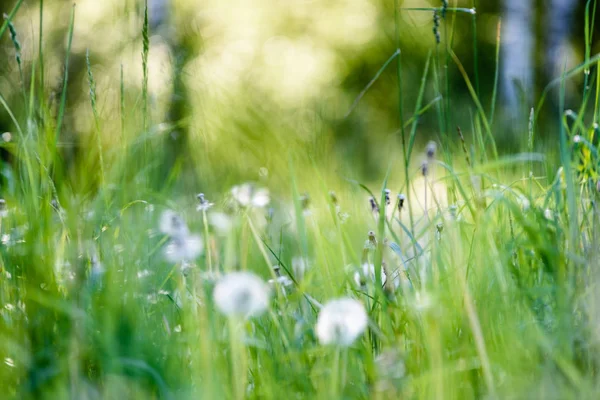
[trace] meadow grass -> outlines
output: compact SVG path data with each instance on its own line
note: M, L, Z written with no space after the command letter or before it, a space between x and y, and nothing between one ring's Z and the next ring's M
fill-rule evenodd
M23 87L24 104L8 104L0 93L0 104L13 120L14 133L2 135L2 145L13 157L3 164L3 200L0 205L0 379L3 398L93 399L292 398L436 398L598 398L600 347L599 271L600 231L597 134L600 115L600 56L590 54L591 38L587 41L585 62L553 81L530 112L527 148L519 154L503 154L496 147L500 114L496 112L497 68L494 77L494 96L488 113L479 99L481 75L471 80L451 46L455 14L470 14L476 32L475 9L452 8L446 3L435 11L442 18L444 43L427 56L418 94L402 93L402 51L398 48L360 95L349 114L386 67L397 61L400 148L391 148L384 163L389 168L378 184L356 181L348 170L333 174L301 154L307 150L293 141L278 157L280 169L260 172L252 184L223 185L210 193L178 183L181 163L165 175L160 164L164 151L148 106L148 15L145 9L142 36L143 89L135 103L129 105L121 67L118 146L102 147L101 133L110 117L99 112L94 72L88 50L86 62L95 144L73 172L60 149L75 12L71 16L62 88L57 109L46 103L41 37L39 55L30 72L30 88ZM455 65L473 99L472 126L453 129L448 121L453 108L447 73ZM560 134L552 154L535 153L537 120L548 95L558 96L560 109L555 120ZM365 323L354 310L346 322L353 335L336 326L329 342L320 329L337 316L319 315L329 301L343 297L357 300L369 317ZM417 135L419 118L435 107L441 133L439 145L424 145ZM580 110L564 110L565 81L585 71L586 85ZM20 0L0 28L0 36L9 29L18 53L17 33L9 23L21 4ZM424 105L426 86L433 81L435 97ZM413 113L406 119L404 103L414 97ZM236 284L252 288L239 300ZM252 271L254 276L234 275L233 271ZM128 113L139 106L142 113Z

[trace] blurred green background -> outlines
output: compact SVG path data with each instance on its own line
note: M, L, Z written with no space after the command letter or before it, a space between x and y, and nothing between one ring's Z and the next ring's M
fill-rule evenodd
M161 159L154 160L156 173L165 180L176 171L178 182L212 187L245 179L256 180L268 175L285 183L290 156L295 159L300 169L315 162L324 175L347 171L364 181L379 179L391 155L401 155L396 59L389 64L353 109L353 103L399 46L401 50L403 114L405 122L412 115L427 55L431 52L431 67L422 105L434 103L420 118L417 139L459 145L455 126L460 125L467 134L471 130L475 108L463 78L446 50L452 47L476 88L486 112L490 109L494 86L498 24L507 17L510 1L450 1L449 7L477 8L476 14L449 11L439 23L440 44L436 43L433 12L407 8L440 7L444 2L419 0L391 1L351 0L253 0L150 0L150 21L149 84L151 121L146 133L141 123L143 1L121 0L81 0L76 2L74 37L69 68L67 107L60 145L76 180L77 168L86 168L94 130L86 68L86 51L88 51L97 85L103 148L108 152L128 141L150 137L154 146L161 149ZM46 102L56 104L62 88L68 26L72 1L44 1L42 54L45 68L36 75L44 80ZM532 83L524 91L533 96L521 106L527 111L550 79L553 61L544 56L554 24L551 14L553 3L540 1L531 3ZM40 1L25 1L14 19L24 70L30 72L39 53ZM565 68L584 61L584 25L585 1L570 2L570 14L564 12L561 47ZM9 34L1 38L0 92L18 115L22 109L21 82ZM498 109L494 132L502 150L509 151L524 147L527 117L516 120L507 118L502 95L503 76L500 71ZM541 138L552 138L557 121L551 100L544 109L544 120L552 120L547 129L538 129ZM583 74L569 81L567 103L580 104ZM0 132L15 130L3 108L0 112ZM15 1L1 1L0 12L9 12ZM125 94L124 115L120 109L121 75ZM598 40L592 44L592 54L600 50ZM449 111L442 125L438 112ZM452 98L448 109L444 109L445 99ZM396 7L399 24L396 32Z

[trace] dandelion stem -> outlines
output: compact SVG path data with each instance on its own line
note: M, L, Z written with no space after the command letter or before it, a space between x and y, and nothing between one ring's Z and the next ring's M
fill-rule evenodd
M339 379L340 359L341 347L336 345L331 371L331 385L330 387L331 391L330 395L330 399L337 399L339 396L339 385L338 381Z
M231 365L232 371L231 379L234 392L232 397L237 400L241 400L245 399L245 391L247 379L247 361L244 347L242 341L242 331L243 321L235 317L231 317L229 320L230 346L231 352Z
M212 257L210 243L209 231L208 226L206 209L202 208L202 212L204 229L205 243L207 259L208 269L211 273L213 271L212 262Z
M271 262L267 252L266 251L263 242L260 237L253 224L249 215L247 217L249 227L259 249L271 274L273 279L277 280L277 276L274 269L271 266Z

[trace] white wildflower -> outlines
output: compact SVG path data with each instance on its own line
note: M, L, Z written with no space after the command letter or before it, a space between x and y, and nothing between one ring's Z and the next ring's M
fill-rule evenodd
M247 183L243 183L245 184L235 186L231 189L231 193L234 200L242 207L255 207L260 208L264 207L269 204L270 198L268 189L262 188L255 188L253 184Z
M6 357L4 360L5 364L10 367L14 367L15 365L14 360L12 358Z
M224 213L220 212L213 212L208 215L208 220L210 225L214 227L215 231L222 236L226 236L231 230L233 226L233 222L230 216Z
M177 214L171 210L167 210L161 215L160 224L160 230L171 237L164 249L164 255L168 262L176 263L180 262L193 261L203 252L203 242L201 236L191 234L184 220Z
M367 281L375 282L376 277L375 276L375 269L374 264L365 262L359 270L355 272L354 276L354 280L358 286L362 287L366 285ZM381 278L382 284L385 284L387 279L383 266L381 269Z
M224 314L230 316L236 316L249 317L261 315L268 308L270 296L270 289L261 278L254 274L249 272L233 272L225 275L216 285L214 289L213 296L214 301L218 309Z
M4 218L5 217L8 215L8 211L7 207L6 202L3 198L0 198L0 217Z
M283 287L287 287L292 286L294 282L287 276L283 275L279 276L275 279L271 279L267 282L272 286L279 285Z
M199 193L197 196L198 202L198 204L196 208L197 211L206 211L214 205L215 204L211 202L206 199L203 193Z
M161 232L170 236L175 237L184 237L189 234L189 230L185 222L178 214L171 210L165 210L161 215L159 227Z
M154 273L147 269L142 270L137 272L137 277L138 279L142 279L147 277L153 274Z
M296 279L301 280L304 276L304 275L308 268L308 264L303 257L294 257L292 260L291 265L292 263L292 269L296 278Z
M201 237L197 235L188 235L190 236L181 237L173 236L164 249L164 255L168 262L175 263L195 260L203 251L203 243Z
M350 346L366 329L368 322L367 314L362 303L357 300L350 298L342 298L333 300L324 305L319 314L316 326L316 334L321 344L325 345L334 344L342 346Z
M435 141L429 141L426 147L426 155L428 160L432 160L435 158L437 147L437 145Z
M544 217L548 220L552 220L553 218L553 213L551 209L547 208L544 212Z

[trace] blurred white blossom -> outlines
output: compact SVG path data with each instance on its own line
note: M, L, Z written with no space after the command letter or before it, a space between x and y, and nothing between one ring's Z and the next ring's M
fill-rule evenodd
M271 279L267 282L272 286L279 285L285 287L292 286L293 282L288 276L282 275L283 276L279 276L275 279Z
M203 241L199 235L190 235L185 237L174 237L169 241L164 250L164 255L168 262L175 263L195 260L203 251Z
M291 263L292 265L292 269L297 280L302 280L309 266L305 259L302 257L298 256L293 258Z
M218 309L224 314L230 316L252 317L260 315L268 308L270 296L270 288L261 278L250 272L232 272L225 275L216 285L214 289L213 296L214 301Z
M330 301L324 305L319 314L316 326L316 334L321 344L326 345L333 344L346 347L351 345L366 329L368 322L367 314L362 303L357 300L350 298L341 298Z
M204 194L200 192L197 196L198 204L196 208L197 211L206 211L211 208L214 204L206 199Z
M233 223L232 218L228 215L224 213L220 212L211 212L208 216L208 220L210 225L214 228L217 233L222 236L226 236L230 232L232 227L233 227Z
M184 237L189 234L189 230L185 222L178 214L171 210L167 210L162 213L160 218L159 227L161 232L168 235L172 237Z
M246 183L232 187L231 192L232 196L239 206L244 208L249 207L253 207L262 208L269 204L270 198L268 189L262 188L256 188L252 183Z
M171 237L164 249L164 255L167 261L173 263L185 262L194 260L202 253L204 246L202 239L199 235L191 234L184 220L176 213L170 210L168 210L162 213L160 220L160 230Z
M373 264L368 262L364 262L359 270L355 272L354 276L354 280L358 286L365 286L367 283L367 281L375 282L375 268ZM387 277L384 269L382 266L381 271L381 278L382 284L385 284Z

